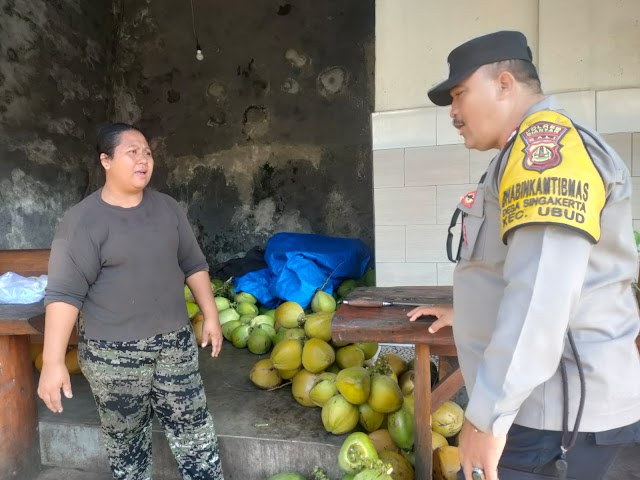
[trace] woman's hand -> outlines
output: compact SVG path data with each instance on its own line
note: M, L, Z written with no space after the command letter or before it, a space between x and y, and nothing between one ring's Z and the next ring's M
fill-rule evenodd
M425 305L416 308L407 313L410 321L414 321L423 316L435 316L436 320L429 328L429 332L433 334L444 327L451 327L453 324L453 307L449 305L442 306L436 305Z
M61 401L61 390L66 398L72 398L72 391L69 372L64 362L49 363L45 362L42 368L37 391L38 395L52 412L57 413L61 413L63 409Z
M203 321L202 344L203 348L207 346L210 340L212 350L211 357L217 357L221 350L223 339L223 337L220 323L218 318L205 318Z

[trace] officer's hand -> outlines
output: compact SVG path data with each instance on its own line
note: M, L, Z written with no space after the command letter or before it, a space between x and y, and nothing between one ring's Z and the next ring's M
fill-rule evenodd
M41 373L37 392L39 396L50 410L55 413L60 413L63 411L60 392L62 388L65 398L72 398L72 392L69 373L64 363L44 363Z
M216 358L219 354L222 346L223 338L220 322L217 318L205 318L203 322L202 343L202 348L206 347L210 340L211 343L212 351L211 356Z
M423 316L434 316L437 318L429 328L429 333L435 333L442 328L452 326L453 322L453 306L425 305L416 308L407 313L410 321L414 321Z
M472 471L474 467L481 468L484 472L486 480L498 480L497 470L499 461L506 443L506 435L494 436L490 433L481 432L477 429L466 419L458 438L460 463L466 479L472 478Z

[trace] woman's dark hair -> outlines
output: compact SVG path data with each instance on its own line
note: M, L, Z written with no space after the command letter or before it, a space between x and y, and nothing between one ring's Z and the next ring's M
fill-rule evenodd
M103 153L109 156L113 156L115 149L120 141L121 133L132 130L142 133L139 129L129 124L123 123L113 123L103 126L98 130L97 135L96 149L98 157Z

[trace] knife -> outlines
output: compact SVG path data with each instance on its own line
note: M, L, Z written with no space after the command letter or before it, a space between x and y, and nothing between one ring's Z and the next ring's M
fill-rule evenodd
M344 299L342 302L343 304L355 307L359 307L376 308L390 306L410 306L414 307L423 306L432 306L432 304L427 304L416 302L392 301L386 300L382 300L367 298L359 297L361 298L348 299Z

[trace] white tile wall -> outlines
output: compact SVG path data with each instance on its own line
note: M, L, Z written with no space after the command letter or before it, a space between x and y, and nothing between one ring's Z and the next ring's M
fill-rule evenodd
M405 148L395 148L397 149L379 150L373 151L373 180L376 188L391 187L403 187L405 174L404 169L404 158Z
M640 35L638 35L638 21L640 13L640 2L633 0L539 0L538 25L540 62L540 72L544 88L550 91L562 91L592 89L607 90L637 86L640 75L640 60L637 53L640 49Z
M436 263L386 263L380 262L376 264L376 282L377 286L408 286L431 285L437 285L438 281Z
M436 107L394 111L378 112L372 114L372 140L373 150L426 146L436 145Z
M632 166L632 141L633 135L629 133L618 133L616 134L610 134L602 135L604 140L615 150L625 163L631 172Z
M634 228L640 230L640 90L640 38L638 24L640 17L640 0L460 0L453 2L438 0L376 0L376 111L372 118L372 140L374 152L374 195L378 276L385 285L409 285L452 284L454 265L446 260L444 249L446 230L452 213L461 196L473 189L496 152L463 152L463 140L452 126L448 107L430 107L426 94L428 88L446 77L446 57L451 48L474 36L503 28L517 29L527 33L545 92L551 92L576 121L598 130L632 169L634 193L633 206ZM461 11L468 13L453 29L446 19Z
M585 126L596 129L596 91L578 91L580 92L557 93L552 96L558 103L570 116L575 121Z
M437 107L436 111L437 111L436 117L437 121L437 145L456 144L460 144L464 143L464 140L457 129L453 126L451 117L449 116L450 107Z
M404 188L374 188L374 202L375 224L378 225L434 224L436 217L436 187L408 187Z
M636 132L640 132L640 88L626 89L606 91L599 91L596 96L597 116L597 129L599 133L604 134L609 133Z
M462 145L447 145L443 146L412 148L407 148L405 152L405 186L418 186L448 184L463 184L468 182L469 174L469 150Z
M416 134L406 135L407 122L413 122L420 115L383 112L389 133L405 139L396 141L396 148L385 148L394 145L392 139L383 139L375 145L386 147L373 151L376 254L379 286L426 285L452 285L455 265L446 258L446 235L451 216L462 196L476 187L478 181L497 151L480 152L467 150L462 143L455 143L449 122L446 108L420 109L423 118L433 115L432 131L420 137ZM640 125L636 120L640 115L640 109L634 117L636 97L640 106L640 89L627 89L619 92L602 92L588 91L564 93L556 95L559 102L575 119L588 126L598 125L606 130L619 129L623 131L603 132L603 138L614 148L636 176L632 179L634 192L640 192ZM635 229L640 230L640 193L633 195L632 206ZM405 140L409 145L400 145Z
M446 242L448 225L406 225L406 262L442 262L447 261L446 246Z
M396 226L375 226L375 257L377 262L387 262L394 263L406 261L406 238L405 231L406 227L403 225Z

